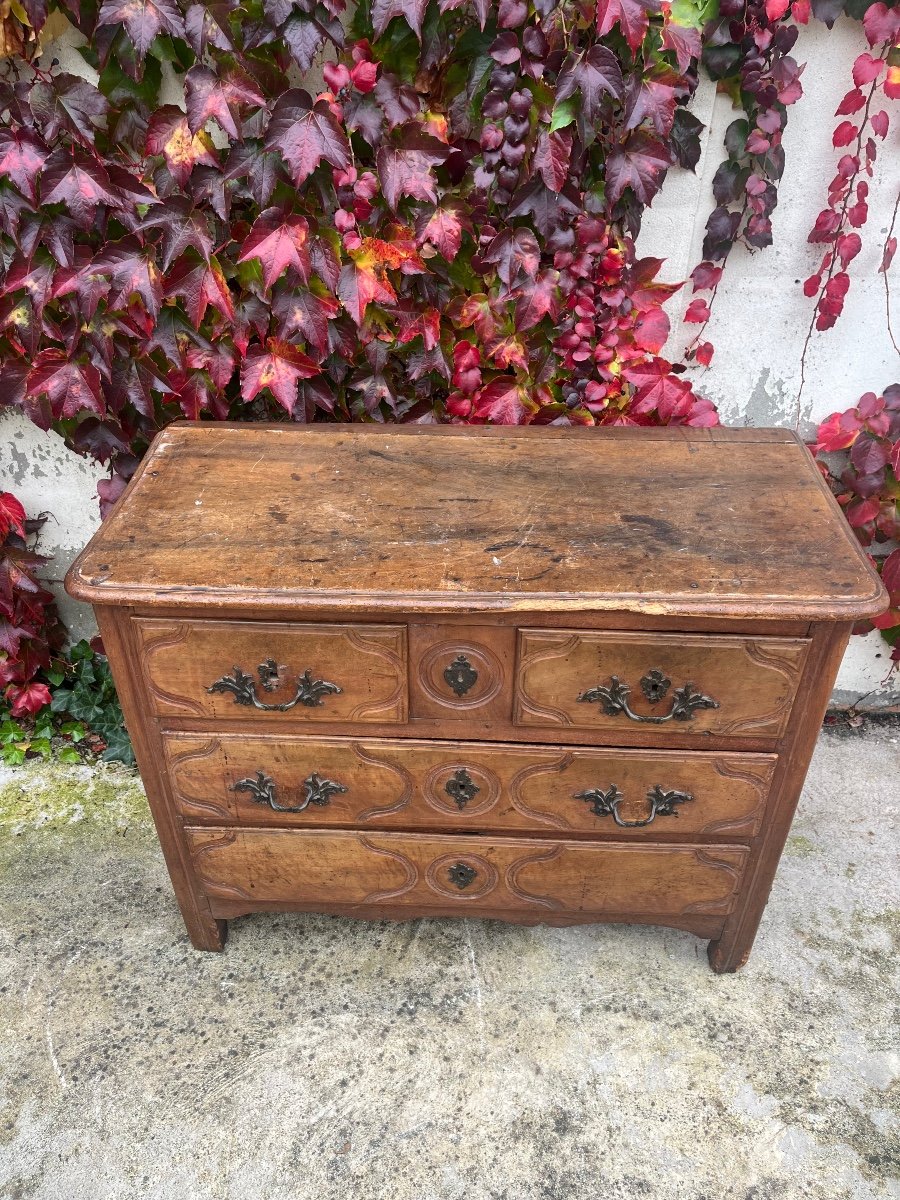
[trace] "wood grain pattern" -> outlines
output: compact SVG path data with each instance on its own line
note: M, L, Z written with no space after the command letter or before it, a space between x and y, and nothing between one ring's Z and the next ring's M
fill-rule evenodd
M301 902L327 894L335 904L367 906L390 899L426 913L433 906L450 906L455 911L489 916L510 911L549 908L559 913L628 914L635 917L676 916L700 910L706 915L728 915L748 851L743 847L717 847L714 852L699 846L631 845L491 839L322 831L186 829L186 836L208 895L233 899L235 889L264 903ZM451 872L458 864L469 865L476 875L464 889L454 884Z
M79 598L101 603L167 603L209 611L238 598L257 614L288 603L295 614L310 606L338 611L603 611L852 620L879 612L885 595L803 444L790 432L669 429L491 429L425 426L321 425L217 425L214 431L197 424L171 425L160 434L124 496L68 574L68 588Z
M287 726L328 721L363 723L404 723L407 715L406 631L404 626L324 624L294 625L245 621L173 622L141 618L135 623L142 643L146 688L158 715L184 715L250 722L263 716ZM285 703L295 695L297 679L308 669L314 677L339 685L341 693L324 695L319 705L310 708L300 703L286 712L263 712L251 706L237 704L232 694L207 690L220 678L231 675L236 666L253 678L258 698L268 704ZM279 685L269 692L261 686L257 666L270 658L279 665Z
M808 645L808 639L758 639L700 636L524 629L519 631L519 655L513 720L519 725L638 730L648 743L663 742L672 736L737 735L777 738L785 729ZM718 707L697 710L689 720L672 720L660 725L632 721L623 713L608 715L601 703L578 700L585 692L599 685L608 686L614 676L629 687L628 705L640 716L664 716L671 710L675 690L688 683L718 703ZM660 670L671 681L667 694L654 705L641 693L640 680L653 670Z
M541 747L385 740L264 737L234 734L205 735L168 733L164 738L169 775L176 806L187 823L295 828L380 826L395 829L425 829L565 834L640 841L703 836L744 839L756 835L763 817L776 756L680 752L601 750L572 747ZM620 811L624 820L643 820L650 810L646 794L656 786L693 795L693 800L678 807L676 816L661 816L642 828L621 829L610 816L596 816L578 793L616 786L624 796ZM239 780L253 777L261 770L275 782L279 805L298 806L305 794L302 783L313 771L346 787L346 792L331 796L326 807L312 806L297 814L276 812L233 787ZM462 769L478 790L462 809L446 789L449 781Z

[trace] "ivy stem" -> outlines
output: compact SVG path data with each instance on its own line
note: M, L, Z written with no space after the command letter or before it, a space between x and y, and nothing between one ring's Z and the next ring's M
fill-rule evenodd
M889 337L896 352L900 355L900 350L892 327L891 316L891 299L889 277L889 270L886 266L882 272L884 281L886 322ZM893 234L900 208L900 193L899 191L893 209L891 221L886 235L883 250L883 257L887 252L887 248Z
M795 428L799 428L801 408L800 403L806 380L806 361L821 302L830 281L834 274L839 257L836 251L837 242L844 229L847 210L851 196L855 194L856 183L863 169L862 162L862 153L863 139L869 120L871 105L878 88L878 77L872 81L866 101L860 126L857 135L855 156L858 162L856 170L847 183L840 211L839 223L832 240L832 255L826 276L820 286L802 348L800 364L800 385L797 393L795 413ZM881 49L881 57L885 58L891 45L887 42Z

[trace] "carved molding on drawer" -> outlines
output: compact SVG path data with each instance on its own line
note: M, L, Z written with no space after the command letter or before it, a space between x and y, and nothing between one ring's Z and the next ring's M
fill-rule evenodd
M348 720L359 720L381 714L393 720L406 720L406 678L407 672L405 652L406 633L402 626L393 631L379 633L377 642L373 636L365 636L354 630L346 631L347 640L363 653L372 654L385 660L397 669L397 686L390 696L379 702L360 703L349 715ZM397 644L395 650L384 644L391 636Z
M198 844L194 843L191 847L191 853L194 866L208 894L226 899L236 899L252 901L255 899L251 893L234 884L227 884L219 880L211 879L204 869L206 859L214 857L215 853L234 844L238 836L237 831L228 831L215 837L211 837Z
M375 854L384 856L397 862L402 866L406 874L406 878L403 884L396 888L377 891L366 896L362 903L376 903L399 897L412 890L419 883L419 874L417 866L404 854L375 845L366 837L358 834L357 841L368 850Z
M451 852L432 861L425 872L425 880L432 891L443 898L466 903L483 899L496 887L499 878L497 870L488 860L479 855L463 852L457 853Z
M521 787L528 780L542 774L560 773L574 762L574 754L564 753L551 762L543 761L529 766L518 772L510 779L508 787L510 800L514 808L527 818L557 829L572 829L573 825L560 814L552 814L533 808L526 803L521 794Z
M727 916L732 910L736 898L744 864L743 860L736 864L733 858L727 859L716 855L713 851L707 851L698 849L693 852L697 860L725 874L731 881L728 894L717 900L698 901L687 905L682 909L682 914L698 914Z
M475 765L464 757L450 761L440 762L428 771L422 783L422 798L431 809L443 815L448 815L458 821L462 812L467 817L481 815L493 809L502 794L502 785L497 775L481 763ZM474 793L473 797L462 805L453 799L447 785L459 774L465 777Z
M427 650L418 661L416 670L418 686L435 703L450 710L475 710L489 703L500 693L504 680L503 668L499 659L487 646L461 640L454 639L438 643ZM467 692L458 695L444 677L444 671L450 668L461 655L477 677L473 682L471 695ZM436 671L439 684L435 678Z
M546 895L539 895L525 891L518 883L518 875L521 870L528 866L538 863L551 861L558 857L563 852L564 846L557 846L548 851L544 851L518 859L507 867L505 878L507 888L522 900L553 910L562 910L565 906L558 900Z
M169 649L187 641L192 627L186 622L171 626L167 631L164 627L157 636L147 638L144 643L145 654L142 665L148 691L159 701L198 716L204 716L206 710L202 704L185 696L171 692L163 688L152 678L149 668L150 660L162 650Z
M725 735L742 734L750 734L754 731L773 725L781 726L785 724L793 702L795 690L794 686L806 655L806 648L804 644L798 654L795 643L791 647L791 653L785 646L785 654L779 655L770 650L768 654L758 642L750 641L745 644L745 651L748 658L762 667L777 672L786 680L787 689L784 699L767 713L761 713L757 718L747 718L720 726L719 732Z
M750 837L755 836L760 827L767 802L775 764L774 759L762 774L741 770L725 759L718 758L713 762L716 773L722 777L743 782L752 787L758 796L758 802L755 808L738 818L709 822L699 832L709 834L724 834L741 835Z
M199 746L176 752L171 742L166 743L166 752L169 764L169 774L172 789L177 799L179 809L184 816L196 815L200 819L210 816L224 823L230 823L234 816L232 808L226 804L220 805L208 799L200 800L186 794L179 785L179 769L189 762L207 759L221 752L221 740L213 736Z
M554 635L558 638L562 636L562 641L551 642L552 634L546 634L543 639L549 643L545 650L519 655L516 672L514 721L518 724L524 723L521 716L526 713L537 720L533 724L544 720L549 724L571 725L572 721L566 713L560 709L550 706L538 704L526 694L524 683L526 672L540 662L562 657L578 645L580 638L578 634L564 635Z
M408 770L394 762L388 761L374 754L371 747L364 747L357 743L352 743L352 751L362 762L379 767L395 775L401 782L403 789L398 799L390 805L370 808L360 813L358 817L359 821L367 821L399 811L409 805L414 789L414 780Z

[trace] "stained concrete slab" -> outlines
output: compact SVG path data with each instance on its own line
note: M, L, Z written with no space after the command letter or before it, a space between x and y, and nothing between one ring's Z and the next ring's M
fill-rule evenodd
M122 769L51 766L8 769L0 779L0 1194L5 1200L576 1200L664 1197L668 1200L873 1200L900 1196L898 1005L900 734L896 728L866 733L824 732L754 954L742 974L717 978L706 968L703 945L685 933L643 928L526 929L473 920L369 924L317 916L260 916L235 922L225 955L198 955L187 946L136 778Z

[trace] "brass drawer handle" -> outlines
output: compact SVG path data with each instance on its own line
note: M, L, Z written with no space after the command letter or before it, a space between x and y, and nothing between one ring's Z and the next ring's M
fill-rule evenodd
M317 772L313 772L303 782L306 794L303 803L298 806L282 806L276 802L276 786L273 780L261 771L257 771L255 778L244 778L231 785L230 790L249 793L253 801L262 804L268 804L270 808L277 812L288 813L301 813L311 805L324 806L329 803L331 795L347 793L348 788L334 781L322 778Z
M654 821L657 816L678 816L676 806L694 799L693 794L672 790L665 790L659 785L655 785L647 794L647 799L650 805L650 815L644 819L633 821L622 820L617 809L625 797L614 784L607 790L593 789L576 794L574 798L589 802L592 812L598 816L611 815L617 826L624 828L636 828L648 825Z
M236 665L231 674L222 677L206 689L209 694L231 692L237 705L252 706L263 711L285 712L299 704L308 707L322 706L322 695L342 693L342 688L331 682L313 678L310 668L298 677L295 696L291 700L278 704L268 704L260 700L257 694L255 680ZM279 681L279 669L274 659L269 658L257 668L263 691L274 691Z
M616 676L611 676L609 686L600 685L582 692L576 701L589 703L600 702L605 714L611 716L623 714L635 722L660 724L673 720L686 721L691 720L698 709L719 709L719 702L697 691L693 683L688 682L674 691L670 711L665 715L641 715L633 712L628 703L631 687ZM655 704L665 697L672 682L659 669L653 669L639 681L641 689L650 703Z

